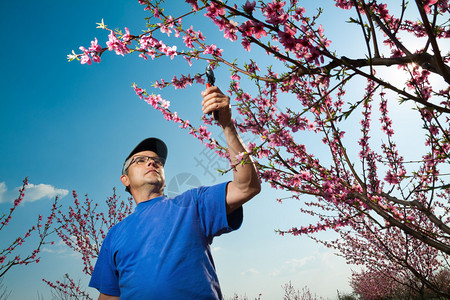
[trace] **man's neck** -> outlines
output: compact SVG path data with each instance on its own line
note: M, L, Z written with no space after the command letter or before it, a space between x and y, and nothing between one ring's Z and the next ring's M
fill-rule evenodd
M138 204L164 195L164 190L162 189L158 190L148 190L134 191L133 190L132 195L137 205Z

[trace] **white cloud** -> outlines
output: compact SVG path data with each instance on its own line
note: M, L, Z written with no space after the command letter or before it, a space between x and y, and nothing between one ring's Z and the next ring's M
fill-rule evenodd
M25 191L25 196L22 202L33 202L42 199L47 198L51 199L57 196L62 197L66 196L69 192L68 190L55 188L54 186L47 184L39 184L35 185L30 183L27 184ZM13 202L19 195L19 189L22 187L17 187L9 191L5 183L6 182L0 182L0 203L9 202Z
M7 188L5 183L4 182L0 182L0 203L1 203L5 201L4 198L7 191Z
M76 258L78 259L82 257L80 253L72 250L67 245L63 244L56 244L50 247L43 247L41 252L45 252L50 254L56 256L67 258Z
M310 256L299 259L294 258L286 261L282 264L281 268L275 269L271 272L271 276L276 277L286 273L293 274L297 273L305 269L305 264L306 266L308 262L316 260L316 257L313 256Z
M254 268L251 268L243 272L241 272L241 274L242 276L246 276L257 275L261 273L256 269Z
M294 258L285 262L283 267L293 273L295 273L299 271L310 261L316 260L314 256L309 256L301 259L296 259Z
M281 274L281 270L279 269L274 269L270 274L270 276L275 277L279 276Z
M67 195L69 191L64 189L58 189L50 185L46 184L40 184L36 185L32 184L28 184L27 189L26 187L24 201L27 202L31 202L39 200L45 198L55 198L56 196L63 197Z
M42 252L44 252L54 254L60 255L62 254L66 254L68 252L67 248L63 248L55 249L55 247L51 248L46 247L42 248Z

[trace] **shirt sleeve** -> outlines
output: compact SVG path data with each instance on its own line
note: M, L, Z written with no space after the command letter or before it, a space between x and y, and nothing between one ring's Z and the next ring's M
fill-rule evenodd
M228 182L208 187L202 187L197 190L197 197L199 214L205 234L211 241L213 237L236 230L241 226L243 219L243 211L242 207L239 208L227 215L226 210L226 189Z
M116 296L120 296L119 281L118 274L115 267L114 260L111 247L111 237L113 233L113 230L110 230L101 247L101 249L95 265L94 270L89 283L89 287L95 288L100 292L107 295Z

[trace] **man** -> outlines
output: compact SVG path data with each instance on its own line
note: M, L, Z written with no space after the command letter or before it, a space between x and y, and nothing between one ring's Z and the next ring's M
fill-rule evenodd
M239 228L242 222L242 205L260 192L260 183L255 166L250 156L244 156L245 163L237 164L233 171L233 181L209 187L202 187L188 191L174 198L167 198L164 194L165 181L164 166L167 155L167 147L160 139L150 138L139 143L128 156L124 163L121 180L126 188L132 195L137 205L135 212L111 229L104 241L89 286L97 288L100 292L99 300L112 299L166 299L223 299L210 250L210 245L214 237ZM230 156L233 161L241 153L246 151L231 118L230 99L221 92L219 88L212 86L202 92L202 113L218 112L218 122L223 130L228 146Z

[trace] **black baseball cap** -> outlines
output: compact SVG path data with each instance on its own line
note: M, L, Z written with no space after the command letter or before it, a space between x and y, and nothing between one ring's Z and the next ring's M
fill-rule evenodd
M152 137L143 140L134 148L126 158L123 165L122 174L124 174L125 166L127 160L135 154L142 151L151 151L156 153L159 157L164 159L164 163L166 161L167 157L168 150L166 144L161 140L157 138Z

